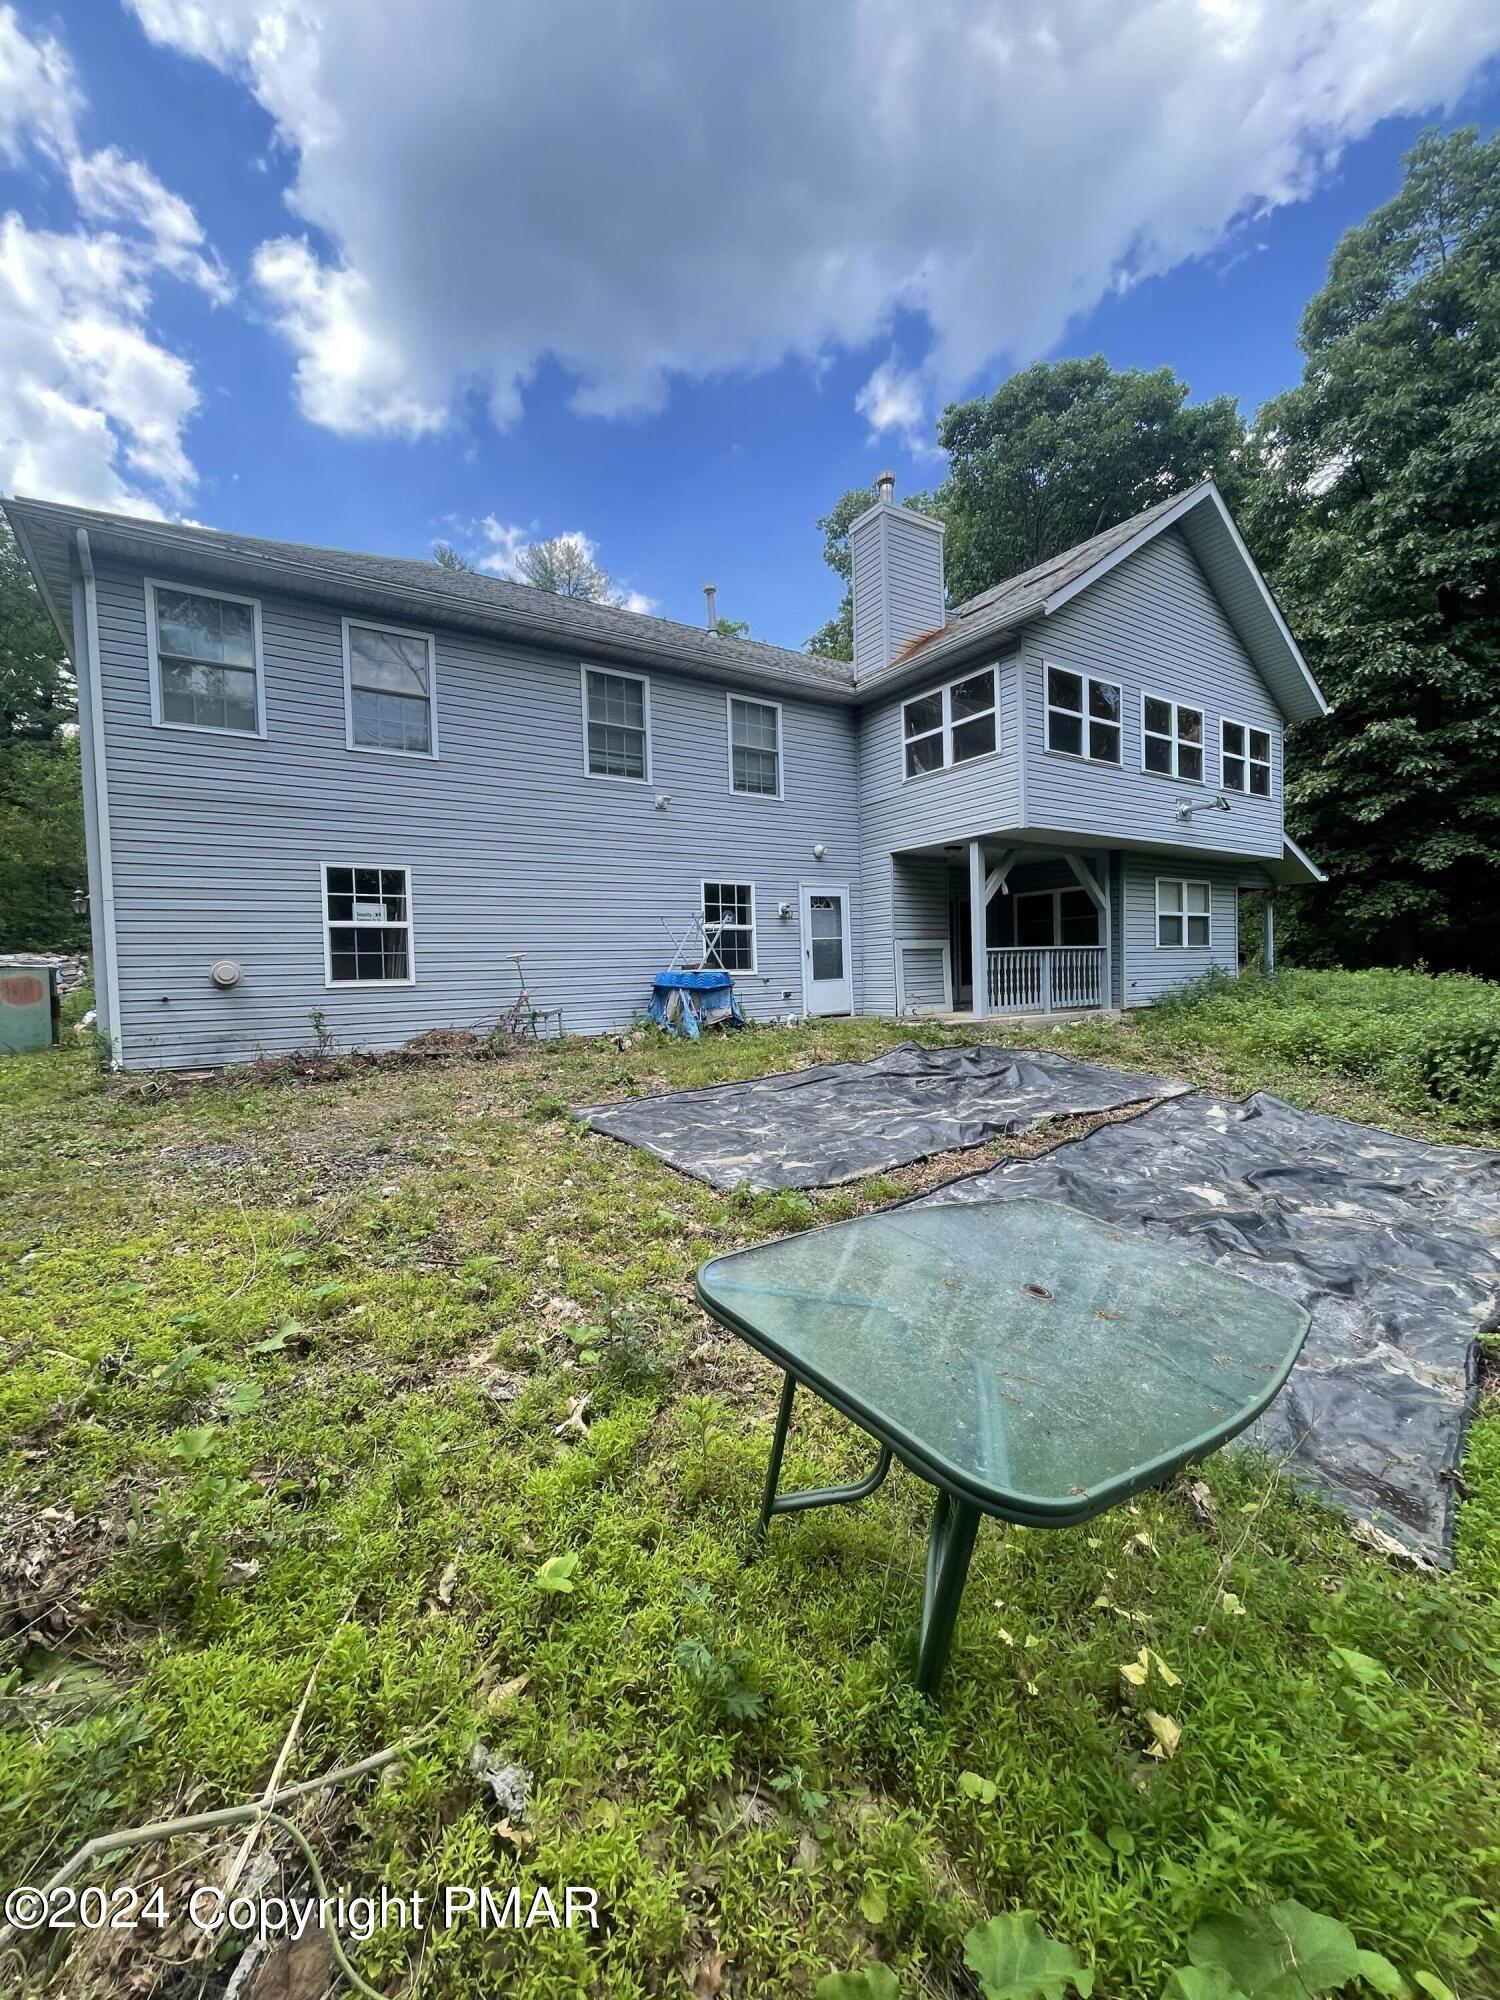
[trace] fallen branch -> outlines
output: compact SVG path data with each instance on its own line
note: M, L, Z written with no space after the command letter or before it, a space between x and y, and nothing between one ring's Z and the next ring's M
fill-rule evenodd
M280 1787L322 1666L334 1640L352 1615L352 1605L343 1615L311 1671L262 1797L261 1805L269 1807ZM225 1878L223 1888L226 1900L232 1896L259 1836L260 1821L251 1825L233 1859Z
M250 1802L113 1831L86 1841L37 1891L44 1900L79 1873L90 1861L135 1847L252 1821L268 1820L290 1832L308 1860L321 1897L321 1874L303 1835L276 1810L307 1795L356 1778L388 1765L433 1733L430 1728L355 1763L336 1768ZM347 1965L336 1939L333 1945L343 1971L357 1982L357 1990L367 1994L372 1992ZM13 1925L0 1926L0 1951L16 1936Z

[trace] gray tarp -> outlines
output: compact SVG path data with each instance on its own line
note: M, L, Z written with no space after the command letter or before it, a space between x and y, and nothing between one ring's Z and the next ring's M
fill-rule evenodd
M1048 1153L955 1181L921 1200L946 1203L1032 1196L1056 1200L1220 1264L1298 1300L1313 1313L1307 1346L1281 1396L1245 1438L1263 1446L1345 1512L1371 1520L1405 1547L1436 1562L1449 1562L1456 1469L1477 1390L1476 1334L1500 1314L1500 1156L1475 1148L1429 1144L1300 1110L1267 1093L1236 1102L1193 1095L1154 1107L1135 1120L1103 1126Z
M1186 1091L1187 1084L1071 1060L1055 1054L1023 1053L990 1046L936 1049L907 1043L864 1063L829 1064L691 1091L651 1096L572 1110L589 1127L643 1148L680 1170L726 1190L741 1186L758 1191L827 1186L1024 1131L1047 1119L1153 1101Z

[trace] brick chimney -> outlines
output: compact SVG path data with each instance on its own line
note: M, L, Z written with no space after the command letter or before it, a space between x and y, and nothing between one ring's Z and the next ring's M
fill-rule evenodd
M894 474L883 471L876 480L876 503L854 522L849 531L852 568L854 670L857 680L888 666L912 639L941 627L945 620L943 523L894 503Z

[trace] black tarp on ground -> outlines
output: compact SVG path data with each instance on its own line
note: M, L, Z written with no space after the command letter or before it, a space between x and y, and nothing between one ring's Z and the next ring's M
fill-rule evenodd
M1136 1120L1107 1125L1035 1159L1008 1163L955 1182L920 1199L938 1204L1032 1196L1056 1200L1220 1264L1300 1301L1313 1315L1306 1348L1284 1390L1245 1439L1263 1446L1345 1512L1372 1521L1408 1549L1435 1562L1450 1562L1455 1474L1477 1390L1476 1335L1500 1315L1500 1156L1475 1148L1429 1144L1299 1109L1259 1092L1241 1102L1191 1095L1153 1107Z
M648 1150L677 1169L724 1189L743 1187L758 1191L826 1186L1027 1130L1043 1120L1149 1102L1183 1092L1187 1084L1038 1053L1023 1053L990 1046L936 1049L907 1043L864 1063L829 1064L701 1089L574 1108L572 1114L594 1129Z

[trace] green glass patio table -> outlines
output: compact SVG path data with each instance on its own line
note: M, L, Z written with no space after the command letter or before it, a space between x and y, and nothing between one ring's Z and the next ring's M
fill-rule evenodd
M758 1529L762 1539L774 1514L864 1498L883 1482L893 1457L936 1489L917 1654L916 1684L931 1695L942 1677L980 1519L985 1515L1029 1527L1076 1526L1210 1453L1253 1421L1282 1387L1302 1347L1310 1320L1301 1305L1213 1265L1189 1258L1057 1203L1019 1199L893 1209L710 1259L697 1272L697 1295L709 1313L780 1367L785 1376ZM872 1437L879 1451L869 1476L853 1485L782 1494L779 1483L794 1395L801 1383Z

